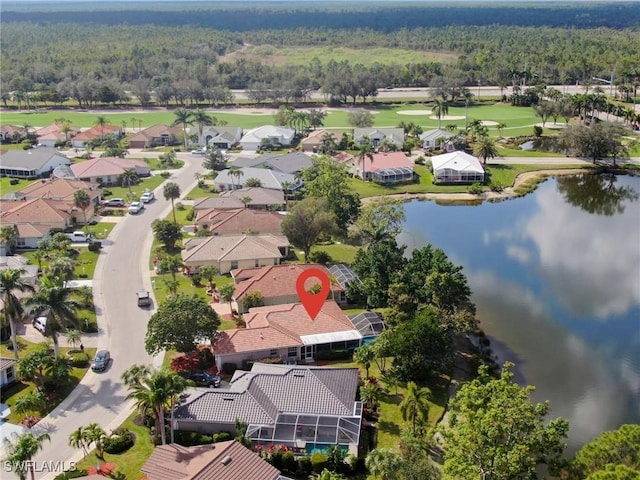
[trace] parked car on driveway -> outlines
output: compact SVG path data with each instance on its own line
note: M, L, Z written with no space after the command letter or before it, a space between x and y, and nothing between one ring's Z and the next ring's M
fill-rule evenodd
M192 149L191 154L200 155L205 155L206 153L206 149L204 148L198 148L200 149L193 150Z
M137 304L139 307L143 307L150 306L151 304L151 299L150 294L148 291L144 290L140 290L136 292L137 300Z
M210 374L210 373L202 371L185 371L178 373L185 379L193 381L197 386L213 388L217 388L220 386L221 380L219 376Z
M145 208L143 203L139 201L137 201L131 203L128 208L128 212L131 214L136 214L143 210Z
M125 205L125 201L121 198L113 198L103 201L103 205L109 207L124 207Z
M108 350L101 350L97 352L97 353L91 365L91 369L97 372L104 371L107 367L110 361L110 354Z
M143 203L148 203L152 201L155 197L153 192L151 191L146 191L141 195L140 200Z

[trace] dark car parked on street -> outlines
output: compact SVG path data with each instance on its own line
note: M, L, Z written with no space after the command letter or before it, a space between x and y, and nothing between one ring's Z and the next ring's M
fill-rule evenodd
M179 374L184 378L193 381L197 386L204 387L210 387L217 388L220 386L221 380L219 376L210 374L211 373L200 371L184 371Z

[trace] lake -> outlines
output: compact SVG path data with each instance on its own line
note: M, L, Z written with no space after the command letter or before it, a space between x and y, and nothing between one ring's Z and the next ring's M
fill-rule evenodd
M640 423L640 200L640 177L611 177L586 175L548 179L533 193L522 198L473 206L440 206L430 201L414 201L406 204L406 225L398 240L411 248L430 243L443 249L453 261L464 266L483 329L490 338L500 363L509 360L516 364L515 372L518 383L535 385L534 401L551 401L551 417L562 416L571 422L569 445L570 454L604 430L616 429L623 423Z

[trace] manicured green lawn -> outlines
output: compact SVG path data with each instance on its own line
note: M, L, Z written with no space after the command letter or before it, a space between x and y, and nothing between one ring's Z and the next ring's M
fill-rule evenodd
M205 185L206 188L201 188L197 186L185 195L184 199L198 199L208 197L219 197L219 193L216 192L214 193L210 190L216 187L213 185Z
M382 379L378 365L373 362L368 374L377 378L384 390L379 402L380 416L378 423L378 448L388 448L397 449L399 444L401 431L405 428L410 428L412 424L403 420L399 406L406 393L406 385L402 384L395 388L388 388ZM447 390L449 383L449 378L444 376L433 380L428 384L419 384L418 387L426 387L431 390L432 398L429 404L429 423L433 427L443 414L448 399ZM354 368L360 368L361 376L365 379L366 372L354 362L331 363L331 367ZM391 365L390 357L387 361L387 366Z
M141 179L140 183L131 187L130 192L128 187L110 186L105 188L111 192L111 195L106 197L107 199L111 197L128 199L130 197L136 200L148 189L153 190L163 183L165 180L161 175L154 175L153 176Z
M522 173L535 171L552 169L556 170L582 168L590 168L590 166L578 165L538 165L523 165L515 164L507 165L489 164L484 167L490 176L490 184L499 184L505 186L505 187L513 185L517 176Z
M528 150L524 150L502 147L497 145L498 155L500 157L525 157L529 158L546 157L556 157L561 156L561 154L550 152L543 152Z
M180 160L176 160L174 166L170 168L166 168L160 165L160 160L157 158L143 158L142 160L147 164L150 170L173 170L181 168L184 164L184 162Z
M18 183L14 185L10 184L13 179L6 177L0 177L0 196L10 193L18 191L26 187L34 182L34 180L18 179Z
M83 368L75 367L71 368L71 377L68 384L62 387L54 399L48 403L43 411L39 412L39 416L43 417L49 413L60 403L65 399L78 384L88 369L89 365L89 361L95 354L96 348L86 348L85 353L88 359L87 366ZM35 391L36 387L34 383L18 381L10 387L2 389L2 402L7 404L10 408L13 407L18 399ZM33 343L19 337L19 354L21 358L41 347L41 344ZM13 352L9 350L10 340L0 343L0 356L8 358L13 358ZM11 423L19 423L25 416L12 411L7 420ZM71 348L65 347L60 347L60 354L63 358ZM45 341L45 337L43 337L43 342Z
M315 246L311 248L312 253L316 251L323 251L329 254L332 259L332 263L345 263L349 264L352 263L358 250L360 247L352 245L337 243L325 244ZM303 261L303 255L300 255L300 260Z
M123 478L135 480L143 478L142 467L153 451L155 446L147 428L136 424L135 420L138 414L137 410L129 416L122 426L133 432L136 438L134 446L125 452L118 454L105 454L105 462L115 464L116 472L123 473ZM81 470L97 466L97 459L94 452L81 461L77 466ZM99 425L104 429L107 425ZM111 434L108 430L106 433Z

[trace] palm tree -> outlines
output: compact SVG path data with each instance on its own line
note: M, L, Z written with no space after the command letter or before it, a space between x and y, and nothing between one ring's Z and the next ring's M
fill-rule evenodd
M365 464L368 470L374 477L381 476L382 480L393 480L399 478L399 471L402 464L402 460L399 454L394 450L390 448L376 448L367 454L365 460Z
M175 373L165 369L154 371L153 372L147 371L140 375L128 385L129 391L127 399L133 399L142 412L151 411L154 417L156 428L156 432L160 432L161 443L166 445L165 418L165 408L173 409L174 406L180 394L184 391L187 386L187 381Z
M371 346L367 344L363 344L354 351L353 358L354 361L365 368L365 377L368 378L369 376L369 369L375 357L375 353Z
M177 222L175 211L174 200L180 197L181 191L180 193L180 188L178 184L174 182L169 182L164 185L163 190L164 198L171 201L173 217L174 219L174 223L178 223Z
M285 212L287 209L287 202L289 195L291 189L293 185L292 183L287 181L283 181L281 184L282 189L284 196L284 202Z
M468 88L464 88L462 92L462 97L464 98L465 102L465 128L467 128L468 120L468 107L474 95L471 92Z
M12 408L17 414L25 415L29 420L34 412L41 412L47 404L47 401L42 391L36 390L31 393L22 396L16 399Z
M119 178L122 186L127 186L130 197L132 195L131 186L139 181L139 178L134 168L125 168L122 174L120 174Z
M230 310L233 310L232 305L233 296L235 289L235 285L231 283L222 286L219 290L220 298L221 300L229 303Z
M84 428L82 432L84 439L88 446L94 444L95 452L98 462L97 467L97 473L101 472L102 464L104 458L107 435L105 431L96 423L91 423Z
M85 458L89 453L89 444L85 430L83 426L79 426L69 437L68 443L70 447L81 449Z
M446 100L439 98L435 98L433 108L432 106L432 111L438 120L438 129L442 128L441 127L441 120L442 116L448 115L448 103Z
M104 139L104 126L111 123L110 122L105 116L98 116L93 124L100 127L101 135L101 141L105 140Z
M192 113L192 119L194 123L198 125L198 129L199 137L198 135L199 143L202 139L203 131L203 127L206 126L215 125L215 119L199 108ZM204 145L206 147L206 141Z
M361 388L360 386L360 397L363 403L371 409L374 410L377 408L378 401L381 393L379 387L374 383L367 380Z
M187 134L186 130L187 126L193 124L193 112L183 108L179 108L174 111L174 115L177 116L172 124L172 126L182 125L184 137L184 145L185 151L187 148Z
M234 169L231 169L229 172L229 176L236 177L238 181L238 188L240 188L240 177L244 176L244 172L240 169L236 169L238 168ZM235 190L235 183L233 183L233 186Z
M80 189L75 191L73 196L74 200L74 206L81 209L83 212L85 229L88 224L86 213L87 209L91 206L91 199L89 195L85 190Z
M160 271L167 271L171 274L173 281L176 281L176 272L184 266L182 259L179 255L166 255L159 263L159 267Z
M240 200L243 204L245 209L248 205L252 200L252 198L248 196L243 196Z
M358 159L358 163L362 163L362 178L365 182L367 180L366 176L366 172L365 161L368 157L373 163L373 159L374 148L368 137L363 137L360 144L357 147L357 151L356 155Z
M214 291L215 287L214 278L219 274L219 270L215 266L211 265L200 267L199 271L201 275L209 284L209 290Z
M11 254L17 245L18 239L17 225L7 225L0 228L0 244L5 248L6 252L5 254Z
M407 385L407 392L399 406L404 421L411 421L412 423L413 432L415 435L416 426L419 419L426 421L428 420L429 406L429 401L431 397L431 391L427 388L419 388L415 382L410 381Z
M121 378L126 387L130 387L140 382L144 378L149 376L152 372L151 368L147 365L134 364L122 374Z
M323 471L312 477L309 477L315 480L343 480L344 476L335 472L333 472L325 468Z
M66 331L66 324L70 322L77 323L77 310L81 307L80 303L71 298L71 289L51 283L51 286L47 285L43 285L37 293L26 300L26 304L34 315L47 314L47 322L45 332L46 336L51 336L53 341L55 358L59 359L59 344L58 333Z
M502 137L503 133L503 130L508 127L507 126L505 123L499 123L496 125L496 129L498 130L500 136Z
M32 126L30 123L26 122L25 121L22 125L22 130L24 134L25 139L29 140L30 134L30 129Z
M73 330L69 330L65 333L67 344L72 346L74 348L80 344L81 344L81 333L80 331L76 329L71 329Z
M4 460L10 466L12 471L18 474L20 480L26 480L28 471L31 475L31 479L35 480L34 464L30 461L43 447L44 441L50 441L50 436L45 433L36 435L30 432L19 435L13 433L13 442L5 438L4 440L6 447L6 456Z
M487 136L481 136L478 140L474 146L473 151L475 156L483 158L483 164L486 164L488 158L495 158L498 154L497 148L495 144L494 140Z
M14 292L33 292L34 288L29 284L22 280L21 275L25 273L24 269L9 269L0 270L0 292L4 305L5 326L8 323L10 327L12 346L15 360L19 359L18 345L17 343L16 320L22 316L23 312L22 304Z

